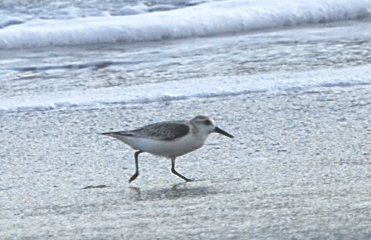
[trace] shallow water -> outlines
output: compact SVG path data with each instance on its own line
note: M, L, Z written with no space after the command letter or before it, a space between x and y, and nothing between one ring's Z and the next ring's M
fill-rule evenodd
M169 81L218 76L247 76L255 74L270 72L296 72L315 69L332 68L343 68L351 66L366 65L371 63L371 34L357 35L353 31L371 28L370 22L363 20L353 22L328 24L291 29L287 29L216 37L166 41L134 44L96 45L69 47L12 50L2 51L1 70L2 76L0 94L8 97L30 93L35 94L47 92L105 88L115 86L126 86ZM328 30L328 35L322 32Z

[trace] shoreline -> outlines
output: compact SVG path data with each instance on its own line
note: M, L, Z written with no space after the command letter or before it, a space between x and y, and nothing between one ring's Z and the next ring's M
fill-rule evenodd
M141 104L111 105L42 111L2 113L1 118L1 176L0 196L1 200L0 239L134 239L173 239L177 238L240 239L350 239L369 239L371 235L370 159L371 126L369 115L371 111L371 85L342 87L321 87L303 91L266 92L214 98L201 98ZM144 153L140 163L140 176L131 184L127 183L134 170L134 151L117 140L99 136L99 132L130 129L158 121L191 118L199 113L213 117L219 126L235 136L233 140L216 135L211 135L206 145L199 150L181 157L177 161L177 170L188 177L201 179L193 183L184 183L170 172L170 161ZM83 189L84 187L106 185L106 187Z

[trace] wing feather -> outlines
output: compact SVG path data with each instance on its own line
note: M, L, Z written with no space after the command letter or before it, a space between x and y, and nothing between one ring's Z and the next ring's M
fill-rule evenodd
M186 124L181 122L162 122L160 123L156 123L145 126L141 128L130 131L124 131L114 132L102 133L103 135L118 136L125 136L141 138L145 138L163 140L173 140L184 136L188 134L191 128Z

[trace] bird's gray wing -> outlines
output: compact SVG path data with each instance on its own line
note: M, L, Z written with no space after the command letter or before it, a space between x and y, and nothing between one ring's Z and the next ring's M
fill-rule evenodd
M136 137L149 138L153 139L166 140L173 140L184 136L188 134L190 130L189 126L183 123L179 122L163 122L161 123L154 123L132 131L129 131Z
M103 135L109 135L113 136L116 135L136 137L141 138L145 138L163 140L173 140L184 136L188 134L191 128L186 124L181 122L159 122L161 123L156 123L148 125L138 129L130 131L123 131L117 132L103 133Z

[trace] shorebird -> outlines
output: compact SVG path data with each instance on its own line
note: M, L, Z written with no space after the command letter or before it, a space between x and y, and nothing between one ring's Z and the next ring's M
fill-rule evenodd
M176 121L168 121L155 123L130 131L107 132L101 134L113 137L125 143L135 150L137 150L134 155L135 159L135 167L136 171L134 175L129 179L129 183L136 179L139 175L139 168L138 157L140 153L145 152L155 155L170 158L172 163L171 171L173 173L187 182L194 180L187 178L175 170L175 159L178 157L200 148L204 145L209 134L214 132L219 133L228 137L233 138L233 136L225 131L217 127L214 120L205 116L197 116L190 120Z

